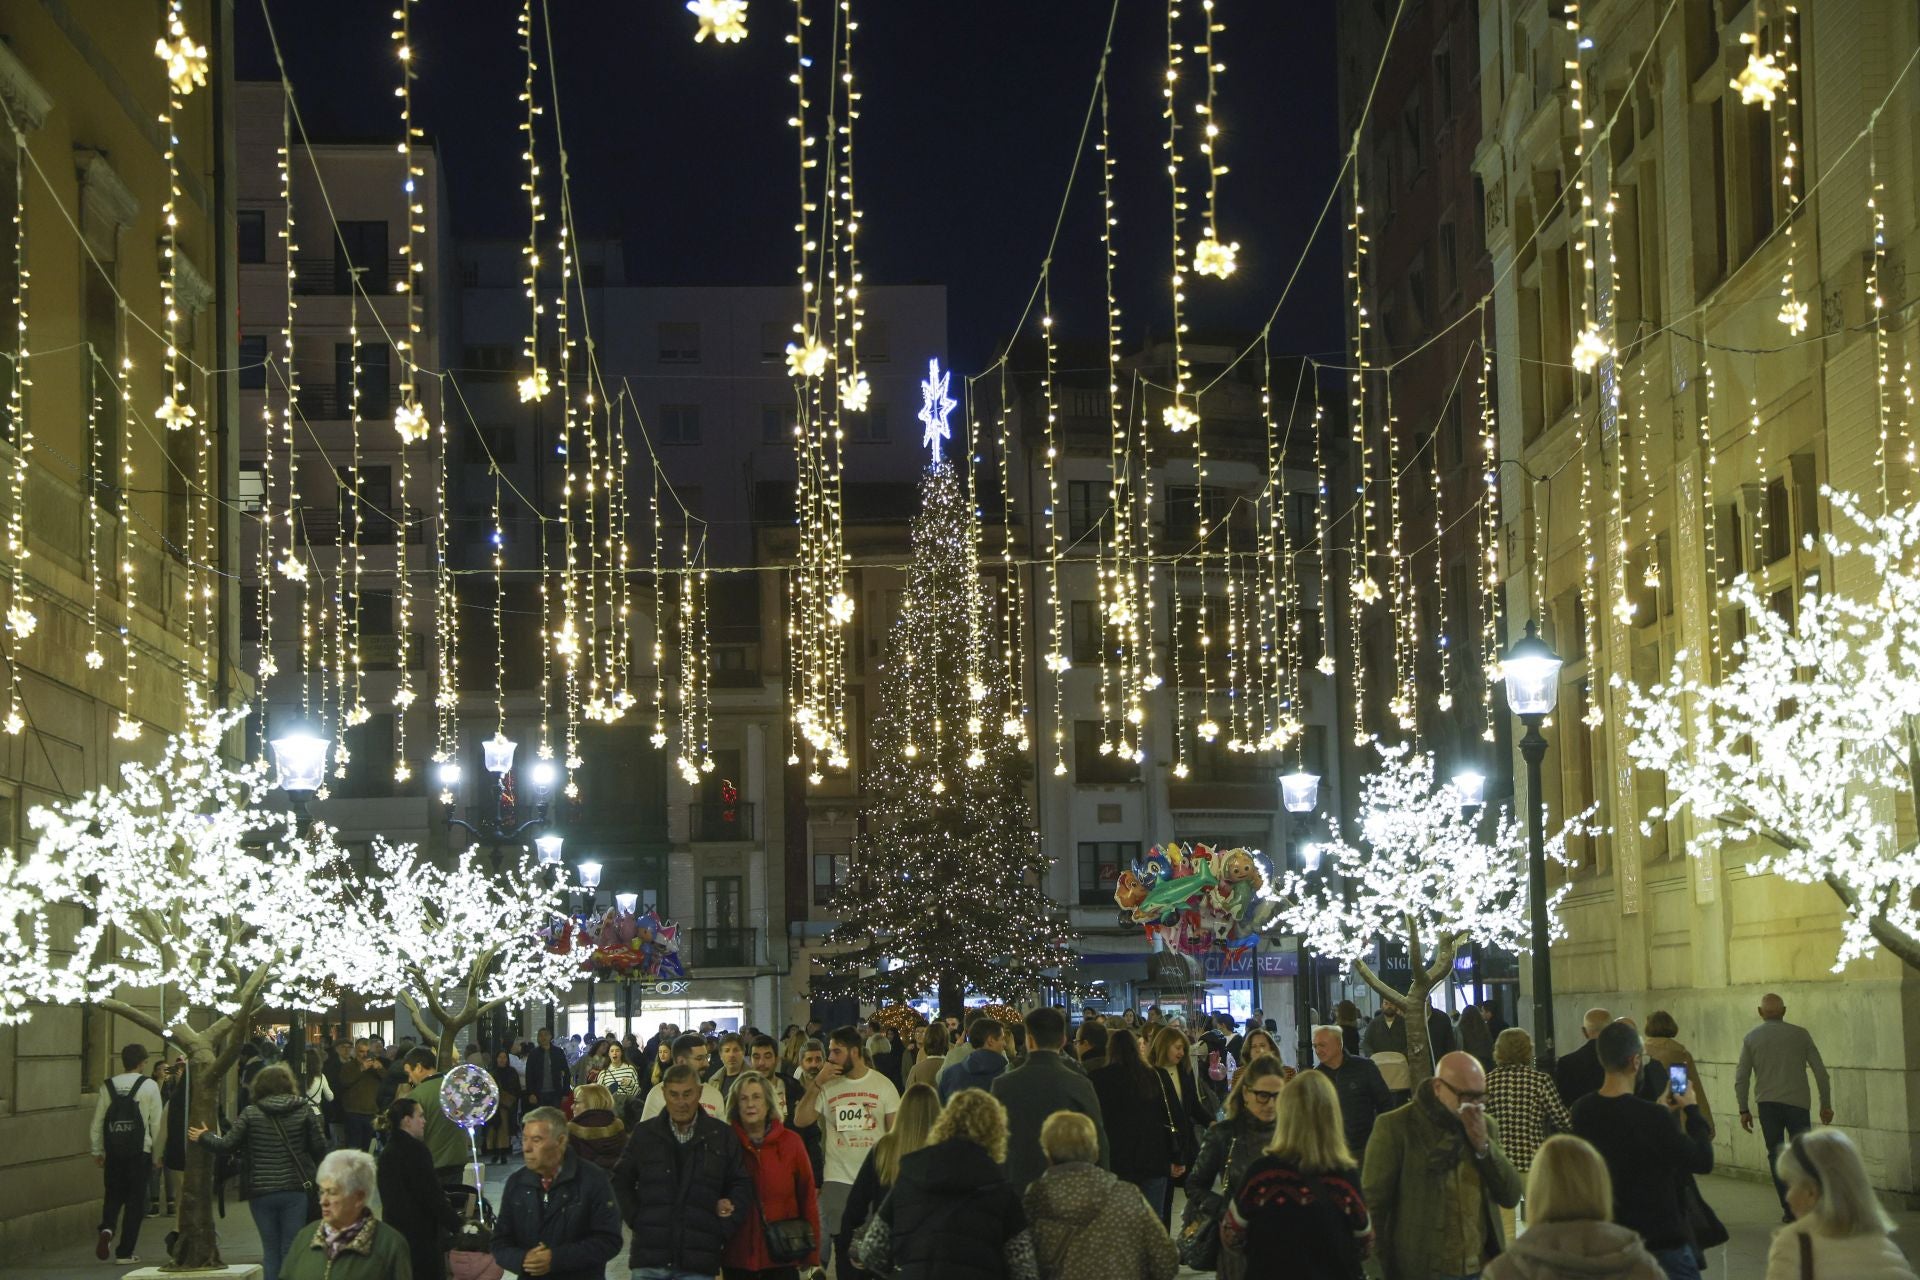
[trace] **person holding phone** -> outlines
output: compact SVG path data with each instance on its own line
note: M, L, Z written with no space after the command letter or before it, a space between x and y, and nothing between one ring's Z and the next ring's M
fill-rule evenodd
M1635 1095L1645 1057L1640 1032L1627 1022L1614 1022L1593 1038L1605 1077L1598 1091L1578 1100L1572 1108L1573 1132L1594 1146L1606 1162L1614 1192L1614 1221L1637 1231L1669 1280L1701 1280L1700 1262L1683 1208L1681 1185L1685 1176L1711 1173L1714 1161L1711 1133L1701 1114L1683 1067L1658 1104ZM1674 1113L1682 1117L1681 1127L1674 1124Z
M1678 1038L1679 1030L1676 1020L1669 1011L1657 1010L1647 1016L1643 1038L1644 1050L1650 1061L1664 1068L1685 1067L1696 1103L1710 1130L1717 1133L1717 1127L1701 1077L1690 1051Z

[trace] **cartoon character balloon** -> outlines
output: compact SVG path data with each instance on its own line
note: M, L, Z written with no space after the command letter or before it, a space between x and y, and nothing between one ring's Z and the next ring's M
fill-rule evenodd
M1241 847L1223 851L1196 844L1190 849L1171 842L1164 850L1157 847L1118 878L1114 901L1169 948L1186 954L1203 955L1215 949L1237 950L1254 942L1257 933L1268 872L1259 853Z

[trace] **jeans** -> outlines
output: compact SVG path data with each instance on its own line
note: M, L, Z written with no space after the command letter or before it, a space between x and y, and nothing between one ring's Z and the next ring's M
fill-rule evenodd
M1148 1204L1161 1219L1163 1228L1170 1227L1171 1182L1169 1177L1162 1175L1150 1178L1132 1177L1123 1177L1122 1180L1138 1187Z
M1811 1119L1808 1109L1783 1103L1761 1101L1757 1105L1757 1114L1762 1131L1766 1150L1768 1167L1771 1175L1774 1156L1781 1145L1792 1137L1805 1132L1810 1128ZM1788 1212L1785 1196L1785 1185L1775 1176L1774 1183L1783 1214Z
M346 1146L363 1151L370 1150L374 1135L372 1114L346 1113L344 1120Z
M1682 1245L1666 1249L1650 1250L1667 1280L1703 1280L1696 1256L1690 1245Z
M151 1156L143 1153L136 1158L119 1162L109 1156L104 1169L104 1201L100 1230L115 1232L117 1239L117 1256L122 1259L134 1257L141 1226L148 1209Z
M264 1280L276 1280L294 1236L308 1223L306 1192L299 1190L284 1190L257 1195L247 1202L260 1234L263 1254Z
M631 1280L716 1280L711 1274L688 1271L669 1267L646 1267L633 1269L631 1273Z

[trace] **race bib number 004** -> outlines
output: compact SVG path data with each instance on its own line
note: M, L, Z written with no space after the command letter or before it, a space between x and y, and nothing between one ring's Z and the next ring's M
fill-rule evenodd
M878 1127L875 1110L865 1103L851 1102L843 1102L837 1105L835 1116L836 1122L835 1127L842 1132L872 1131Z

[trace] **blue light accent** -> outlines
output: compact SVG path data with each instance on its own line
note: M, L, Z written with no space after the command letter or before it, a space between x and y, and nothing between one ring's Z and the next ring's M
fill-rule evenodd
M930 447L933 464L940 461L940 440L952 438L948 418L957 404L948 394L952 371L942 372L936 358L929 361L928 376L921 384L923 407L917 417L924 424L923 447Z

